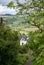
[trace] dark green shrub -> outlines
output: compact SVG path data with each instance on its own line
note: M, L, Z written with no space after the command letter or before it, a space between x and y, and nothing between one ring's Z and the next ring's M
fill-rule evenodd
M17 57L18 53L19 45L18 33L14 31L12 31L9 27L5 26L0 26L0 65L17 65L18 64L17 61Z

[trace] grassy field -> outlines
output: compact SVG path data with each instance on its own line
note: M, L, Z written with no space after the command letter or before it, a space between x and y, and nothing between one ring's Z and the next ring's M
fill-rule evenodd
M18 27L20 28L16 27L11 29L19 32L19 33L28 35L28 33L32 31L33 32L37 31L39 29L37 28L24 28Z

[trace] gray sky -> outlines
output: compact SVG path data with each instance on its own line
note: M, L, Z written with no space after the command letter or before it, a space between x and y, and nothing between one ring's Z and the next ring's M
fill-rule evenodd
M12 0L0 0L0 4L6 4L11 1L14 1Z
M10 1L14 1L15 2L17 0L0 0L0 4L6 4L10 2ZM19 0L20 2L24 2L26 0Z
M10 1L14 1L15 2L17 0L0 0L0 14L16 14L18 10L17 9L9 8L6 6L1 6L4 5L10 2ZM23 0L19 0L19 2L23 3L25 1ZM16 6L16 3L15 4Z

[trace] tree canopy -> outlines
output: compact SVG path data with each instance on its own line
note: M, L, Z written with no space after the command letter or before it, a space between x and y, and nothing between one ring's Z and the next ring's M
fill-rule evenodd
M25 3L21 3L17 0L17 4L18 4L17 8L19 8L19 10L18 14L25 15L29 15L27 17L27 22L33 26L38 28L40 30L37 30L37 31L33 33L33 32L30 34L31 38L28 43L30 43L29 48L33 51L33 55L36 60L36 65L43 65L44 57L44 0L33 0L29 1L31 0L26 0ZM33 65L33 63L31 64ZM27 16L25 16L25 17L26 17ZM34 59L34 61L35 61L35 60Z

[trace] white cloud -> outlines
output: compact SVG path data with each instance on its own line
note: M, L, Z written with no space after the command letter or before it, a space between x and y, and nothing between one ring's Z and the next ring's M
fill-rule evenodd
M13 14L13 15L17 13L17 9L9 8L10 7L0 5L0 14Z

